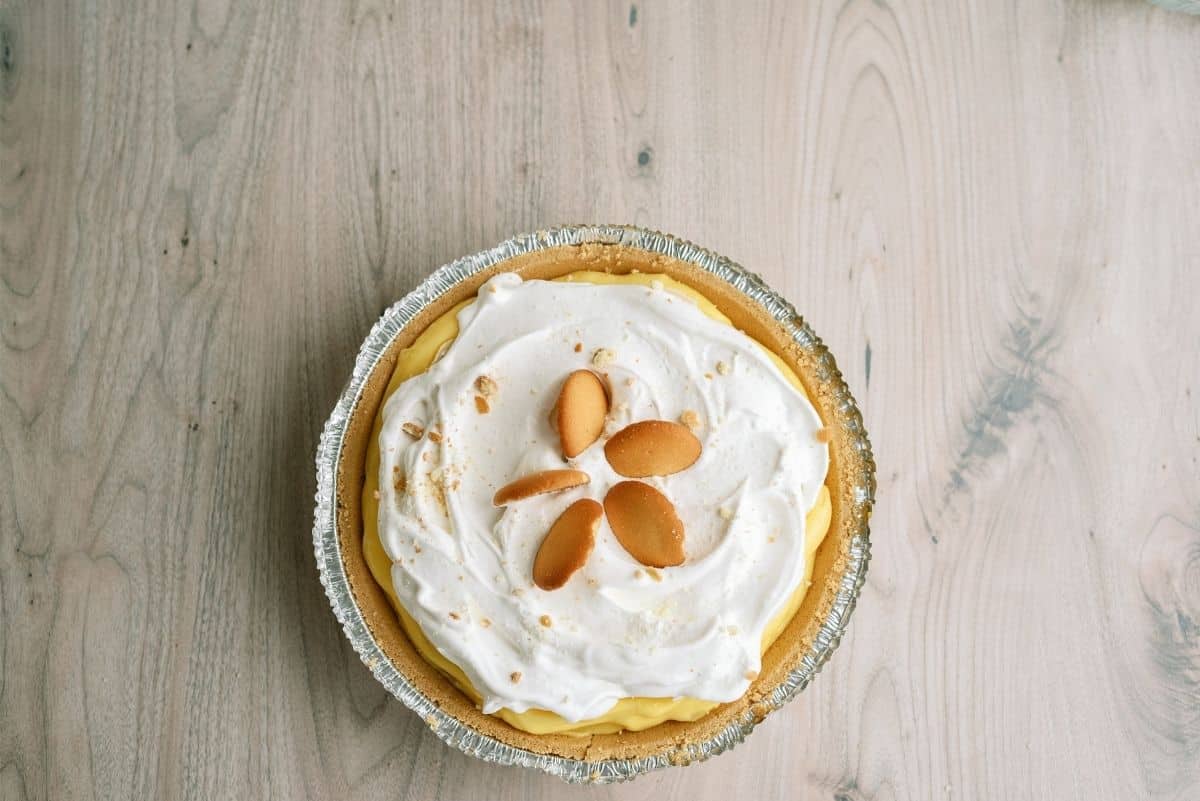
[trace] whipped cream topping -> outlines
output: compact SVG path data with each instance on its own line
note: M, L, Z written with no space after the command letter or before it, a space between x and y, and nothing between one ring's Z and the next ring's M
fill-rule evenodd
M503 273L485 283L475 303L459 312L460 334L428 371L404 382L385 404L381 434L379 530L399 599L438 650L461 668L483 697L483 711L547 709L572 722L599 716L624 697L689 697L730 702L744 694L759 668L762 632L805 577L805 519L826 477L829 449L815 437L822 422L808 400L791 385L761 346L739 331L708 317L688 299L657 286L531 281ZM655 419L678 420L688 410L697 414L703 451L695 465L670 477L644 479L671 499L686 529L684 565L654 571L645 569L619 545L605 520L588 563L559 590L543 591L532 582L532 561L552 522L573 502L586 496L600 501L619 477L606 462L602 448L607 437L634 421ZM613 401L604 437L574 459L565 461L548 417L565 376L583 367L608 375ZM568 466L588 472L591 484L495 508L491 501L496 489L530 472ZM478 377L490 378L487 414L476 407ZM415 438L410 423L436 433Z

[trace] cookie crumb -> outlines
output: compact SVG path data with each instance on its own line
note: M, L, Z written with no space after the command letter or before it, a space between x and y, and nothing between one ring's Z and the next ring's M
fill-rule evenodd
M461 618L460 614L454 611L449 612L449 617L454 620L460 620Z
M492 624L491 620L487 618L482 618L480 621L480 626L483 628L489 628Z
M608 348L599 348L593 353L592 360L593 367L601 368L606 367L614 361L615 357L615 352Z
M733 515L733 510L726 506L722 506L718 508L718 515L724 520L728 520L732 519Z
M577 342L574 346L574 352L578 353L581 352L583 347L581 342Z
M697 430L701 425L701 421L699 415L695 410L687 409L680 416L680 422L688 428L693 431Z
M498 391L498 385L493 379L486 375L480 375L476 380L474 386L479 395L485 398L492 396Z
M645 571L650 577L652 579L657 582L662 582L662 575L656 568L652 567L646 567Z
M513 684L516 684L520 682L522 678L522 673L518 671L515 671L510 674L510 679Z
M544 614L539 617L539 623L544 627L548 628L552 627L553 622L549 615Z
M706 372L705 374L704 372L704 377L709 380L713 380L714 376L711 372Z
M428 433L428 437L430 441L436 444L441 443L443 440L441 433L435 430L430 430Z
M424 433L424 428L416 423L410 421L402 424L401 429L407 434L415 438L420 438Z
M475 395L474 402L478 413L483 414L487 414L490 410L490 406L486 398L481 395Z
M372 494L374 499L374 500L378 501L381 497L381 495L378 489L375 489Z
M730 366L726 362L722 361L718 361L716 364L716 371L721 375L729 375L731 371Z

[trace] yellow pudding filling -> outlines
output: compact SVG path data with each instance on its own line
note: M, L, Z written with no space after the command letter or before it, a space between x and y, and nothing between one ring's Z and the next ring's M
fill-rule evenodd
M400 352L368 444L363 492L364 557L374 578L384 590L410 640L423 658L444 674L479 706L483 699L461 669L437 650L397 598L391 578L392 562L384 550L378 532L378 478L380 455L378 442L382 424L382 410L395 390L406 380L427 371L441 348L452 341L458 334L457 314L474 300L463 301L435 320L411 345ZM685 697L675 698L632 697L620 699L603 715L574 723L549 710L531 709L521 713L503 708L494 714L516 728L532 734L564 734L581 736L647 729L668 720L696 721L717 706L718 702ZM766 652L799 609L810 583L815 552L827 533L833 513L828 488L823 486L814 505L806 515L806 568L804 578L781 609L772 618L763 633L762 652ZM710 300L692 288L665 275L639 274L616 275L592 271L577 271L554 280L595 284L650 284L654 282L691 300L705 315L726 325L733 325ZM764 351L793 386L807 397L800 379L782 359L765 347Z

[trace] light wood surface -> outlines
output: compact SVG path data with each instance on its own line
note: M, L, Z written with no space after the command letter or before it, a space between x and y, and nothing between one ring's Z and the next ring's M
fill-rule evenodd
M1115 0L728 4L520 3L509 7L333 2L0 2L0 798L675 799L1198 799L1200 782L1200 19ZM730 755L614 788L571 788L538 774L489 766L448 748L376 684L344 640L317 581L310 540L315 439L372 321L434 267L518 232L565 221L635 222L685 236L752 267L793 300L835 352L865 412L880 466L872 568L848 636L816 683Z

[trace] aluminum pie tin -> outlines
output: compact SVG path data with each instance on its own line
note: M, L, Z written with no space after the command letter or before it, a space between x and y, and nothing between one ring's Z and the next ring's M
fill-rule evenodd
M860 468L850 477L850 508L845 511L853 529L836 595L816 634L797 666L756 705L771 712L783 706L812 681L840 641L865 579L869 556L869 520L875 493L875 469L871 448L859 409L826 347L788 301L770 289L760 277L723 257L672 236L632 226L605 225L569 225L514 237L494 247L442 266L381 315L359 350L352 374L325 425L316 456L317 485L313 540L320 580L349 642L378 681L392 694L429 723L432 730L449 745L490 763L538 769L572 783L604 784L622 781L681 762L676 748L640 758L590 761L538 753L515 747L478 732L447 713L417 689L389 659L368 628L347 579L339 538L335 503L336 477L348 422L372 370L398 334L418 314L458 282L514 256L560 246L590 243L619 245L671 257L693 265L721 279L767 310L786 330L815 367L815 378L833 395L832 418L825 423L841 429L851 448L858 452ZM721 753L742 742L764 716L747 710L712 738L687 745L686 762L700 761Z

